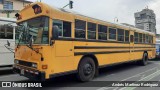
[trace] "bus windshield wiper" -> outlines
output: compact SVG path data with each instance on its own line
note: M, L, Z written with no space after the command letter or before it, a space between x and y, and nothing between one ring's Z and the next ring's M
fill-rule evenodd
M33 48L33 47L27 44L26 45L26 46L37 53L38 53L41 54Z
M42 55L42 54L35 50L32 46L33 41L33 37L32 35L29 41L28 42L30 43L26 44L26 46L37 53Z
M19 47L22 37L23 32L21 32L19 36L18 40L17 49Z

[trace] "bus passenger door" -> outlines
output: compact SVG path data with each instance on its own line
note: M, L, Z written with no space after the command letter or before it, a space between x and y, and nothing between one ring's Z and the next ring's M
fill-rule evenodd
M69 71L73 69L73 64L74 66L73 61L74 60L73 57L74 56L73 49L74 51L73 46L73 42L71 41L65 41L61 40L63 41L56 41L55 44L55 64L56 68L55 69L57 70L54 70L58 73L59 72L64 72Z
M134 32L132 31L130 31L130 60L134 60Z

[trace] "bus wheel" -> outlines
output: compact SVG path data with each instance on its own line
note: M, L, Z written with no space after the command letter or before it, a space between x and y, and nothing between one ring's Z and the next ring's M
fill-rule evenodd
M79 65L78 70L78 74L77 75L79 80L83 82L85 82L89 81L93 79L96 71L95 68L96 70L95 65L95 63L92 58L86 57L84 58L83 58Z
M140 63L140 65L146 66L148 63L148 55L149 54L145 53L144 52L142 60L138 63Z

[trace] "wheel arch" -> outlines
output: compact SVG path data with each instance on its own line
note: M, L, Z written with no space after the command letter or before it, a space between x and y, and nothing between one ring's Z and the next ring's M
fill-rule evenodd
M97 70L99 66L99 63L97 57L93 54L85 54L87 55L83 55L80 60L78 64L77 71L78 69L78 68L80 64L80 63L85 57L89 57L92 58L95 63L96 67Z

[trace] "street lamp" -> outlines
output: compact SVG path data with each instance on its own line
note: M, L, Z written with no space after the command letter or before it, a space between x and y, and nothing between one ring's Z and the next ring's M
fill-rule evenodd
M114 19L114 23L118 22L118 18L116 16Z
M73 1L71 0L69 2L69 4L65 5L63 8L67 7L68 5L71 10L73 7Z

